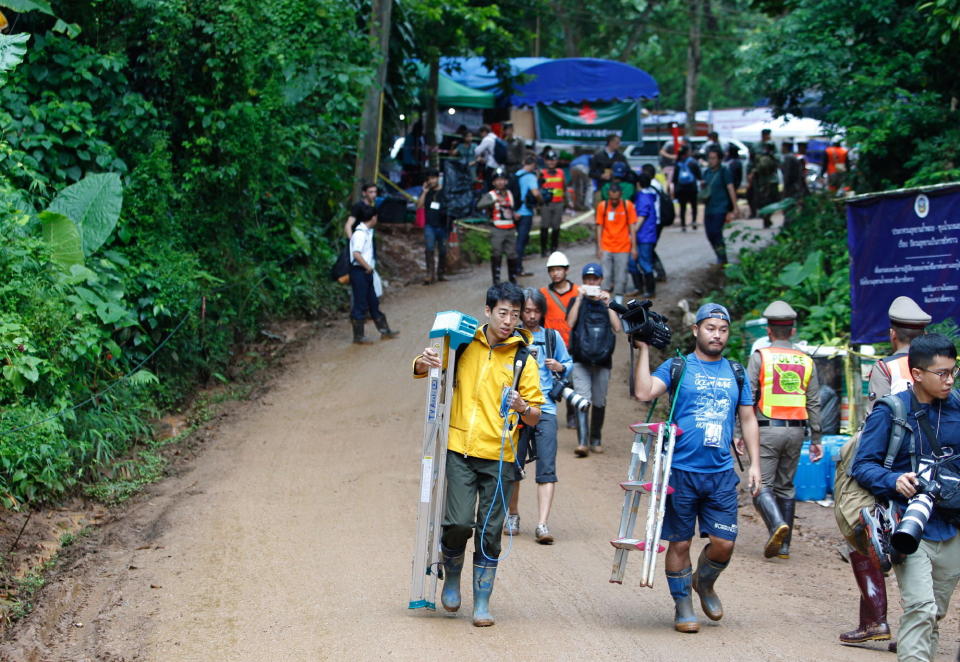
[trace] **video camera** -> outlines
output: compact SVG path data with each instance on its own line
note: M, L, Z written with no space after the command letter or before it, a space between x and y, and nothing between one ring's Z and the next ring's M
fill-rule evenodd
M608 307L619 315L624 331L632 341L638 341L646 343L662 350L666 348L671 340L672 334L667 318L651 309L652 302L648 300L641 301L631 300L625 306L616 302L611 302Z

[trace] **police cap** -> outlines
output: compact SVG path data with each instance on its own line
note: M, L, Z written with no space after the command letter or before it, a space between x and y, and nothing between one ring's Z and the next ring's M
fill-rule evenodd
M918 304L911 298L904 296L899 296L893 301L888 310L888 314L891 325L905 328L922 329L932 322L931 316L920 308Z
M763 312L763 316L767 319L768 324L776 326L792 326L797 316L796 311L786 302L781 300L777 300L768 305Z

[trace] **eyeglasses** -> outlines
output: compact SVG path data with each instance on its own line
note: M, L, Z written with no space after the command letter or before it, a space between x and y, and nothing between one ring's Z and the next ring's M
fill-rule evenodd
M920 368L920 370L936 375L937 375L941 382L946 382L949 378L955 380L960 374L960 367L956 367L951 370L934 371L924 368Z

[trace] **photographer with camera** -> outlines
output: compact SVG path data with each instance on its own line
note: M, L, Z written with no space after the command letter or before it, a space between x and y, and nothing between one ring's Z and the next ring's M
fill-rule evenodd
M541 417L536 426L525 426L521 431L517 449L517 462L523 468L528 461L536 461L536 476L539 517L534 539L541 544L552 544L555 540L550 533L547 524L555 492L557 441L557 403L563 399L564 379L572 368L573 362L560 333L554 329L544 328L542 324L546 310L546 300L539 291L528 288L523 290L524 302L521 311L522 327L532 334L531 351L539 365L540 384L544 402L541 408ZM510 535L518 535L520 518L518 509L520 481L513 482L513 490L509 505L509 512L504 525L504 531Z
M892 410L880 400L866 419L851 471L852 477L879 500L891 500L894 510L903 517L894 534L894 547L905 548L896 538L906 538L917 549L894 567L901 594L903 609L899 631L897 652L899 661L928 661L936 658L938 649L938 623L946 614L951 596L960 576L960 539L956 525L960 518L957 511L947 509L945 484L959 472L948 463L938 463L932 472L929 467L938 460L957 454L960 449L960 398L952 391L957 372L957 351L951 339L939 334L929 334L913 339L907 361L914 386L893 395L904 402L910 431L886 468L885 464L891 427L896 424Z
M699 594L702 609L711 620L720 620L723 615L722 605L713 585L731 560L738 531L738 476L733 467L732 445L735 421L738 415L751 462L749 473L750 491L756 496L761 486L759 459L759 434L752 395L743 367L724 358L722 353L730 336L730 314L724 306L708 302L699 308L691 331L696 341L695 351L682 359L667 359L652 375L650 369L650 345L638 334L630 336L640 351L635 374L635 395L640 402L649 402L669 392L674 403L673 420L683 432L676 439L669 482L674 491L667 498L661 538L670 542L664 563L670 592L675 602L675 630L692 634L699 631L699 622L693 610L691 588ZM690 549L698 520L700 536L709 538L708 544L702 548L696 571L692 569Z

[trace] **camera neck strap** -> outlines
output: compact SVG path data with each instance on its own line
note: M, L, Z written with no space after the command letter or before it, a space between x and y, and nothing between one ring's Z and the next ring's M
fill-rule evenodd
M911 391L911 413L916 420L922 432L922 436L926 438L930 446L934 456L940 460L943 456L943 450L939 443L938 434L934 432L931 425L926 411L921 408L915 394ZM922 448L916 449L922 453Z

